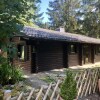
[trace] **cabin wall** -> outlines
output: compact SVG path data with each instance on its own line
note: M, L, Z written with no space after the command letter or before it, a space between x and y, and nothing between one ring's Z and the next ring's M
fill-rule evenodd
M24 61L21 60L17 58L17 57L13 59L13 63L14 65L22 67L22 69L23 69L25 73L31 73L31 45L26 45L29 47L28 51L27 51L29 55L28 54L29 58L28 56L29 59ZM23 42L23 43L27 43L24 41L20 41L20 38L18 37L14 37L13 40L15 43L17 47L17 44L19 44Z
M32 66L32 46L34 46L35 44L36 48L36 70L37 72L50 70L54 69L58 69L62 68L75 66L87 64L85 60L86 56L86 50L83 49L84 44L77 44L78 48L77 51L78 49L77 53L69 53L70 49L69 51L69 43L52 41L40 41L26 40L28 41L23 40L18 37L14 37L13 40L14 41L16 45L22 43L24 43L27 47L28 45L29 49L27 49L28 55L29 57L27 58L30 58L24 61L18 60L18 58L14 58L13 61L13 63L14 65L23 67L24 72L29 73L33 72L32 71L32 68L35 68L33 67ZM94 47L91 45L89 45L89 55L88 53L89 60L88 62L90 63L95 62L99 62L100 60L100 53L93 55L91 54L94 54ZM70 44L72 44L71 42Z
M38 52L37 50L38 62L38 71L44 71L48 70L57 69L63 68L63 47L62 43L56 42L40 42L38 46L38 50L37 48Z
M79 65L79 59L78 54L70 54L72 55L68 55L68 66L70 67Z

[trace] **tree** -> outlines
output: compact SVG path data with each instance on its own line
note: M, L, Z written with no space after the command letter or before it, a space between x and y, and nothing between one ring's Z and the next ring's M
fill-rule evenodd
M2 48L2 51L7 51L9 45L11 45L10 39L16 34L20 34L20 31L24 25L28 25L29 24L33 22L31 21L35 18L34 11L36 10L36 6L35 3L40 1L38 0L1 0L0 3L0 48Z
M40 2L40 0L0 0L0 48L1 50L2 48L2 53L0 49L0 83L0 84L5 85L5 84L9 84L13 82L19 81L22 77L21 70L18 68L12 65L11 62L8 62L14 57L15 49L13 41L12 43L12 38L16 35L21 34L21 32L20 32L22 29L24 25L34 25L33 20L34 19L36 18L35 13L34 13L37 8L36 3ZM5 53L6 51L7 55L8 53L7 58L5 58L3 57L3 53Z
M44 17L42 17L43 13L40 13L40 8L41 10L40 5L41 2L39 2L35 5L37 5L37 10L36 8L35 13L36 19L35 17L34 22L37 26L42 28L43 26L43 21Z
M64 81L61 86L61 87L60 91L61 89L60 93L61 97L65 100L72 100L76 99L77 94L76 81L74 79L73 75L73 71L69 70L67 70L66 73L66 77Z
M53 0L55 1L50 1L49 4L48 12L47 13L49 16L50 25L52 29L55 29L61 26L64 26L66 32L70 32L79 34L83 34L89 36L99 38L100 36L100 0Z
M49 18L51 27L53 27L55 29L61 26L64 26L66 31L69 32L74 32L72 31L76 30L77 21L76 20L76 14L77 10L79 7L79 0L75 1L77 0L53 0L55 1L50 1L49 4L48 12L46 13L51 17Z
M96 0L81 0L81 6L77 14L78 21L77 22L79 27L77 28L76 32L79 33L92 37L94 37L98 38L99 36L100 29L99 25L100 21L99 15L100 15L98 11L96 10L97 8L97 2L100 2Z

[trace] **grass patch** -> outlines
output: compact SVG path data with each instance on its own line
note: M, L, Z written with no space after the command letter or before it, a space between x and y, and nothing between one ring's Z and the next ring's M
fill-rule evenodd
M40 79L46 82L47 83L55 82L55 81L52 77L48 76L45 77Z

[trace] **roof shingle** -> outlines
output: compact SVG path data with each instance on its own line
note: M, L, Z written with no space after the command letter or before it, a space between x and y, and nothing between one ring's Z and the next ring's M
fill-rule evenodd
M89 43L100 44L100 39L93 38L82 35L70 33L65 32L61 32L50 30L38 28L28 27L30 26L26 26L22 29L24 30L22 31L25 35L25 36L37 39L45 39L50 40L65 41L76 42L85 43Z

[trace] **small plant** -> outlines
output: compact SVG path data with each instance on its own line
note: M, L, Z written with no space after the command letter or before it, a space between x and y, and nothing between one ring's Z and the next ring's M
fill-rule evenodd
M77 95L76 82L73 77L72 72L69 70L67 70L66 75L66 77L64 81L61 86L61 90L60 94L63 99L66 100L71 100L75 99Z
M22 78L23 75L23 72L21 68L19 67L17 67L13 66L11 78L11 82L13 83L18 82L23 80L23 76Z

